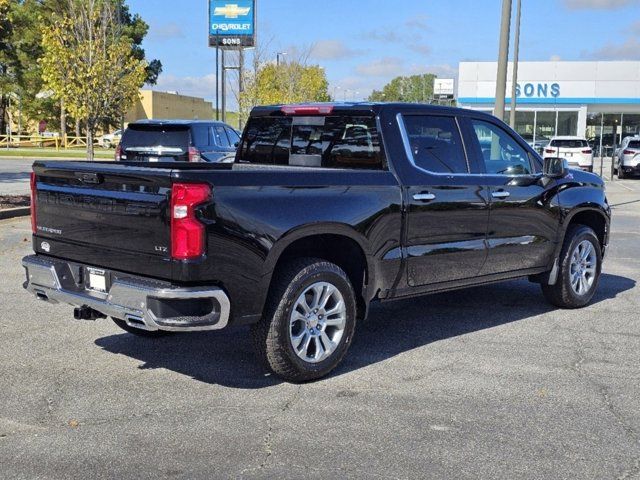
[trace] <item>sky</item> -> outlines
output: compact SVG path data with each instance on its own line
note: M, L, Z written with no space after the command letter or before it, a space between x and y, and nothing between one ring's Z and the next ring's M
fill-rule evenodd
M456 78L459 61L495 61L497 57L502 0L269 0L258 0L257 35L265 60L275 61L276 52L286 52L289 59L308 53L308 63L324 67L330 86L330 93L338 99L361 100L396 76L435 72L441 78ZM640 0L522 0L520 59L524 61L565 60L640 60ZM143 45L148 59L158 58L162 61L163 71L154 89L201 97L211 101L215 98L215 50L207 45L208 0L128 0L131 11L140 14L150 27ZM251 62L251 53L247 50L247 63ZM235 102L229 98L231 109Z

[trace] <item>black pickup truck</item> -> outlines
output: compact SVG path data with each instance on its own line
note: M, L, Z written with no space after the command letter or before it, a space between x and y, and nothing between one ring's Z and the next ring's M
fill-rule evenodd
M258 355L273 372L293 382L323 377L341 361L353 339L356 323L365 319L371 302L392 300L522 277L541 284L543 295L556 306L573 309L588 304L596 290L609 234L610 212L602 180L596 175L568 168L561 158L542 159L526 142L500 120L476 111L422 105L361 103L292 105L254 108L243 134L234 164L35 162L32 177L33 254L22 259L28 275L24 287L41 300L73 304L78 320L111 317L123 330L152 337L169 332L208 330L250 324Z

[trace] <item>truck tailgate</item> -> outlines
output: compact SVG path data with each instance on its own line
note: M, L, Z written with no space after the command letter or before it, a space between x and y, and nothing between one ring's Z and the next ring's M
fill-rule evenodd
M34 167L37 191L36 212L36 233L34 237L34 248L38 252L91 263L95 265L126 271L133 269L146 271L149 275L166 276L172 272L170 268L153 268L170 259L170 221L168 213L171 187L171 170L167 168L152 168L110 163L64 162L35 162Z

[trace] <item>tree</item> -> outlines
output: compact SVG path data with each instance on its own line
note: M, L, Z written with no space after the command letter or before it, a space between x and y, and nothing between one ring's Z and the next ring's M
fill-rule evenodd
M330 101L328 90L328 82L323 68L317 65L306 66L306 56L302 56L297 60L279 64L254 64L254 70L245 74L244 83L244 90L240 94L240 104L241 112L245 112L257 105Z
M67 0L66 8L54 18L50 25L43 28L42 44L44 53L40 61L45 85L53 91L56 97L64 101L65 106L74 117L85 121L87 133L87 153L89 160L93 160L93 138L97 125L106 119L117 117L132 104L145 79L147 64L133 55L131 38L122 34L116 12L117 4L111 0Z
M402 102L412 102L425 103L431 101L433 94L433 84L434 80L437 76L428 72L427 74L408 76L400 76L395 78L385 85L381 91L375 89L369 97L369 101L380 101L391 102L395 101Z

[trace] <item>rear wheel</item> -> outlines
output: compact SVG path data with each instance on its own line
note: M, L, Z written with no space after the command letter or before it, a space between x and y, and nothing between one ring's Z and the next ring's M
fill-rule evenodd
M602 259L600 243L595 233L591 228L581 225L573 225L567 233L560 256L558 277L555 285L541 284L542 290L545 297L552 304L562 308L579 308L588 304L592 299L598 284L601 271L601 265Z
M111 317L112 319L117 326L126 331L137 336L149 338L157 338L165 336L174 332L163 331L161 330L151 331L129 326L124 320Z
M257 354L269 370L286 380L296 382L308 381L325 376L339 364L351 344L356 325L356 303L354 290L345 272L335 264L320 259L304 258L293 262L282 268L275 278L263 317L260 322L252 327L252 337Z
M621 165L619 165L617 171L617 175L619 179L623 179L627 178L627 176L624 170Z

